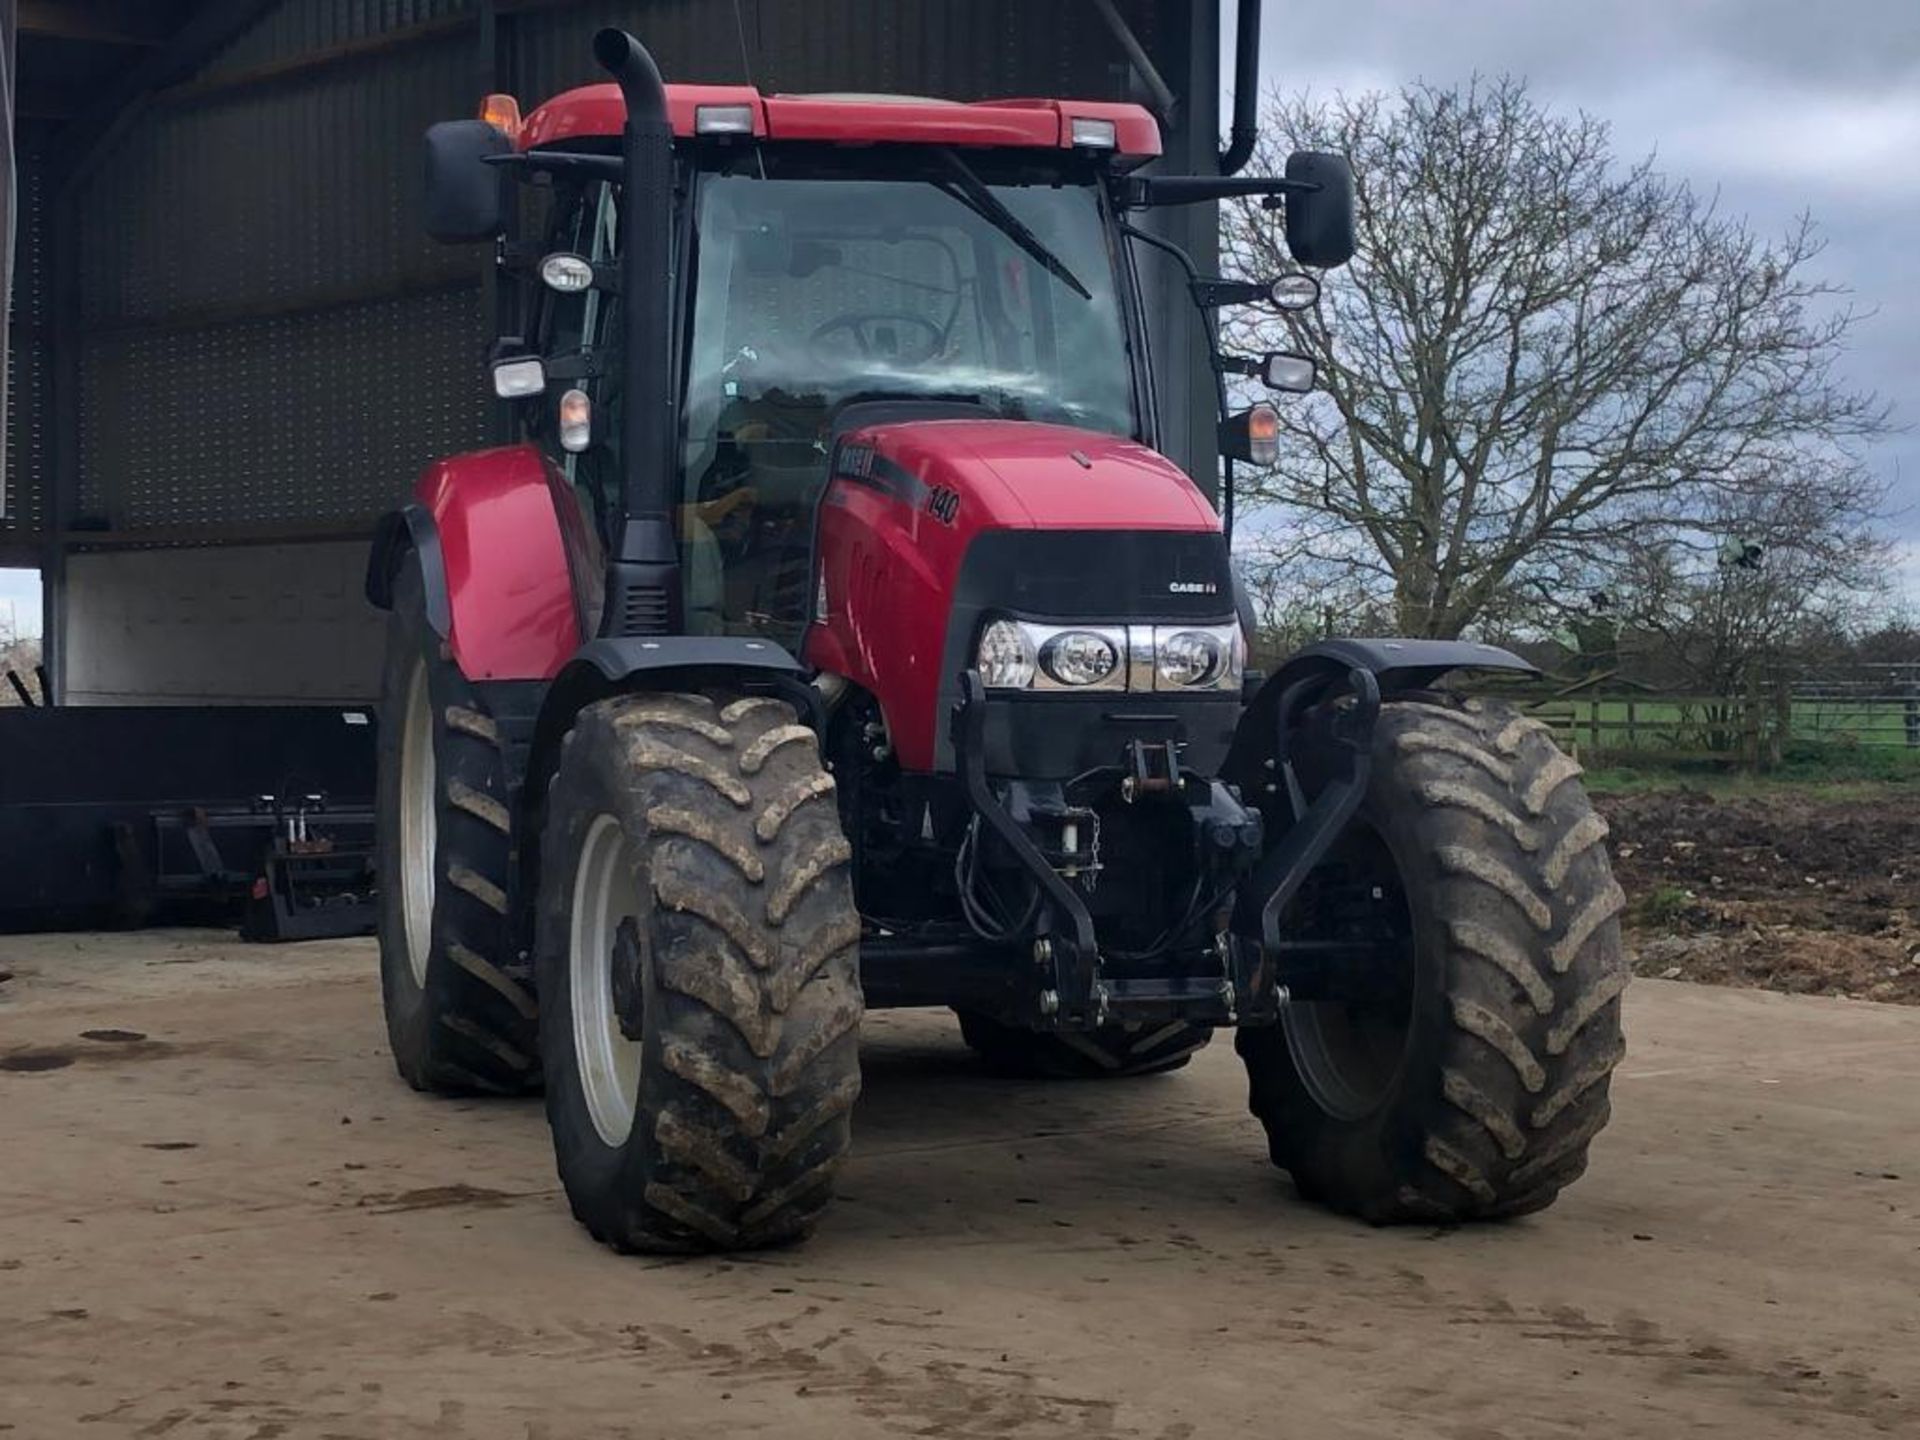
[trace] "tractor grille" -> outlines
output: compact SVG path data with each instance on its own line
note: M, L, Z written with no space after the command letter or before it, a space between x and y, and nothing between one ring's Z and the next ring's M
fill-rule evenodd
M670 625L670 605L668 593L663 586L637 586L623 592L619 634L631 636L666 634Z

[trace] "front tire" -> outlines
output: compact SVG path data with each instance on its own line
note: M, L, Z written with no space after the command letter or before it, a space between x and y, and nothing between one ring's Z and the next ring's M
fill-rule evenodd
M1397 984L1361 998L1302 1000L1283 1009L1281 1024L1236 1036L1250 1076L1250 1107L1266 1128L1273 1162L1291 1173L1303 1196L1376 1223L1503 1218L1542 1209L1585 1170L1589 1144L1609 1119L1609 1076L1623 1054L1619 1000L1628 978L1617 919L1624 902L1602 844L1607 829L1577 782L1579 767L1556 748L1546 727L1502 704L1425 695L1384 706L1377 722L1370 787L1350 832L1292 909L1290 938L1348 940L1362 935L1403 959Z
M757 1248L802 1238L821 1217L850 1138L850 1112L858 1092L859 926L830 776L821 767L814 736L781 701L656 694L614 698L583 709L564 742L543 832L536 955L549 1118L560 1176L575 1215L595 1237L619 1250L670 1253Z
M499 729L426 621L420 570L409 564L396 579L383 676L377 781L376 854L380 964L386 1025L397 1070L415 1089L451 1094L521 1094L539 1085L535 1000L527 970L515 960L506 910L512 836Z

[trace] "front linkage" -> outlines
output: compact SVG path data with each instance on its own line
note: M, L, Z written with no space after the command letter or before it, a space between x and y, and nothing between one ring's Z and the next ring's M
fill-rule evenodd
M1309 803L1288 748L1303 711L1328 698L1330 677L1319 670L1288 683L1273 713L1272 753L1260 786L1267 804L1243 804L1241 786L1181 772L1176 748L1133 742L1125 749L1121 791L1130 803L1184 807L1191 812L1199 884L1217 899L1188 916L1188 926L1215 925L1209 950L1218 968L1192 973L1117 976L1103 958L1093 915L1082 895L1041 848L986 772L985 735L990 699L976 672L964 673L952 730L958 771L968 802L1044 897L1032 924L1032 970L1009 1000L1038 1029L1077 1030L1135 1021L1178 1019L1209 1025L1271 1024L1288 997L1289 959L1308 981L1322 962L1313 941L1289 945L1281 936L1281 916L1303 882L1338 841L1366 792L1375 724L1380 712L1380 685L1371 671L1356 665L1344 677L1354 699L1333 709L1324 754L1316 756L1320 788ZM1282 801L1292 817L1279 841L1267 849L1268 815L1280 815Z

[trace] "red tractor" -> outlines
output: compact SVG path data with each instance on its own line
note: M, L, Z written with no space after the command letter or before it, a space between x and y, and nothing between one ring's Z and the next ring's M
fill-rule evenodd
M1174 1068L1231 1025L1274 1159L1309 1197L1375 1222L1509 1216L1541 1208L1580 1173L1607 1112L1625 973L1602 823L1543 725L1438 684L1449 673L1527 668L1490 646L1419 640L1337 640L1308 647L1263 680L1244 669L1248 628L1220 518L1194 481L1156 451L1155 392L1136 260L1139 211L1242 194L1273 197L1301 266L1339 266L1352 251L1351 178L1338 157L1296 154L1283 178L1142 176L1160 135L1147 111L1122 104L771 95L741 86L668 86L632 36L607 30L594 51L616 82L563 93L521 121L510 101L428 132L428 228L444 241L491 241L522 320L493 349L493 388L519 407L522 442L436 462L377 536L368 594L391 613L380 774L381 967L389 1033L400 1074L421 1090L520 1094L543 1083L560 1173L576 1216L618 1250L679 1251L757 1247L805 1235L822 1213L849 1141L864 1006L952 1007L968 1044L998 1068L1046 1076L1133 1076ZM1192 275L1198 305L1312 303L1318 287L1306 270L1253 285ZM1216 357L1216 368L1294 390L1312 384L1308 359ZM1224 415L1225 454L1271 459L1274 411ZM543 201L541 242L512 238Z

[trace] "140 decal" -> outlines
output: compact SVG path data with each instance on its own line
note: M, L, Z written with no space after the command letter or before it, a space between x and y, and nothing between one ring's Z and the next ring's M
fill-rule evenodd
M948 487L935 485L929 488L924 507L927 513L940 523L950 527L954 524L960 507L961 499L958 492Z

